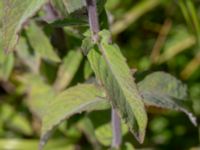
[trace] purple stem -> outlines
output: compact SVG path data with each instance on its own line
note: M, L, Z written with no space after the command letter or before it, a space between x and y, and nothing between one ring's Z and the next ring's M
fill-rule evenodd
M98 42L98 32L100 31L98 17L96 5L96 0L86 0L87 7L88 13L89 22L90 28L92 32L92 36L95 43ZM113 136L112 143L112 147L116 149L119 149L122 142L121 128L121 124L119 115L118 114L114 108L112 108L112 130Z
M86 0L88 13L89 22L90 28L92 32L93 36L93 39L95 43L98 41L98 32L100 31L99 27L99 23L97 11L96 4L96 0Z
M113 136L112 143L112 147L116 149L119 149L122 141L121 129L121 125L120 118L115 109L113 107L112 110L112 128Z

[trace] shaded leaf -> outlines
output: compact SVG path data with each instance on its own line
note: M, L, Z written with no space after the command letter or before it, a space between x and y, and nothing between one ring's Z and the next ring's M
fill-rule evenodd
M84 20L83 21L80 17L79 19L75 18L71 18L67 17L69 18L65 18L61 20L57 20L51 23L51 25L55 26L56 27L72 26L83 26L84 25L85 26L89 24Z
M90 120L92 124L94 129L93 128L96 137L101 144L105 146L110 146L112 143L113 134L112 133L112 125L110 121L111 119L110 113L111 115L111 109L109 108L110 109L95 111L93 112L88 115ZM128 128L126 124L121 121L121 128L122 136L126 134L128 132ZM103 118L101 117L104 116Z
M120 114L120 115L128 125L130 130L135 136L140 143L142 143L144 139L145 135L145 131L147 123L147 117L143 102L141 97L138 91L135 83L131 74L131 72L126 63L125 59L121 53L119 48L116 45L108 44L110 38L110 34L107 30L102 30L99 34L102 39L99 47L101 48L102 55L95 49L90 50L88 56L91 66L95 73L97 77L102 83L105 88L108 97L112 104L117 110Z
M155 72L145 77L145 79L138 83L138 86L144 101L145 105L148 107L154 107L166 109L170 109L174 110L181 111L187 114L193 124L196 125L196 119L193 115L193 114L189 112L186 108L183 100L187 97L187 86L185 85L179 80L169 74L162 72Z
M84 79L86 80L92 75L93 71L88 61L85 61L84 66Z
M83 132L88 140L93 145L93 149L102 149L100 145L100 144L95 136L94 128L93 125L91 121L88 117L84 117L78 124L78 128Z
M19 39L19 41L16 47L17 56L19 57L22 62L23 63L27 66L28 66L31 71L35 73L38 73L39 72L39 68L41 60L41 57L37 55L33 52L31 52L31 51L25 38L26 37L21 36Z
M0 38L0 79L7 80L8 80L9 77L11 73L14 66L14 56L11 52L11 54L5 54L3 51L2 45L2 41ZM2 37L1 30L0 31L0 37Z
M106 107L108 107L108 102L102 98L100 98L104 95L102 93L97 86L90 84L81 84L74 87L68 89L62 92L55 97L53 101L50 102L48 106L45 110L45 114L42 120L42 132L40 144L40 149L42 149L48 138L47 138L52 129L66 119L75 114L84 112L85 111L90 111L102 109Z
M70 13L71 13L80 9L86 6L86 4L84 0L63 0L63 3L65 7L69 14Z
M23 26L24 23L39 10L39 8L47 2L47 0L22 0L24 1L18 0L3 0L3 9L4 7L3 14L3 31L2 29L3 35L3 47L5 51L13 51L17 43L18 37L19 32Z
M48 38L44 33L42 29L33 22L31 22L29 27L28 28L26 33L28 37L30 43L32 47L36 52L38 54L43 58L49 60L56 62L59 62L60 60L60 59L54 50L54 49L51 44Z
M33 132L31 126L31 125L28 120L23 114L23 113L18 112L13 106L6 104L5 104L1 106L0 112L1 116L0 114L0 119L3 123L5 127L6 126L9 130L13 130L24 134L27 135L31 135Z
M56 90L62 90L68 86L72 80L79 67L81 62L83 58L83 57L80 51L78 50L71 50L64 58L62 64L60 66L58 71L56 80L54 86Z

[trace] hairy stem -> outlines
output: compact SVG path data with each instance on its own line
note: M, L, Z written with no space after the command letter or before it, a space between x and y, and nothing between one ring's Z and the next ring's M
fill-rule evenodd
M113 136L112 143L112 147L116 149L119 149L122 141L121 136L122 138L121 133L121 125L120 118L115 109L113 107L112 110L112 130Z
M86 0L89 21L90 29L92 32L92 37L95 43L99 42L98 41L98 32L100 31L98 17L96 4L96 0ZM121 125L120 118L117 113L115 109L113 107L112 109L112 130L113 136L112 143L112 147L115 148L119 149L122 141L121 138Z
M93 39L95 43L98 41L98 32L100 31L99 27L99 23L97 11L96 4L96 0L86 0L88 13L89 22L90 28L92 32L93 36Z

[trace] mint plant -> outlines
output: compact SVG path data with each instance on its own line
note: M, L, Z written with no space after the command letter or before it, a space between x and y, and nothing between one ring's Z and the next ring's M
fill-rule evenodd
M109 25L105 8L105 0L65 0L61 1L53 0L50 2L47 0L3 0L1 22L1 36L3 39L1 45L10 58L15 49L19 58L23 60L33 74L28 73L17 78L18 82L24 83L23 88L30 89L28 96L30 109L42 122L39 150L42 150L44 146L57 126L69 119L73 116L85 112L86 116L83 124L92 124L92 119L88 116L96 111L106 111L111 110L111 120L103 127L112 137L112 142L105 142L99 133L100 129L95 131L95 135L99 141L116 149L121 149L123 138L123 134L129 130L134 136L137 141L142 144L145 138L148 119L147 113L151 108L158 109L169 109L184 112L195 126L197 125L196 119L186 106L187 92L187 86L170 74L160 71L149 74L142 80L136 83L136 77L127 64L126 59L121 52L120 47L116 44L112 38L112 34L109 30ZM44 4L49 15L46 19L48 26L62 27L60 29L70 33L77 42L70 45L67 46L72 50L68 52L68 55L58 55L58 51L56 52L48 37L48 31L44 32L35 20L31 19ZM43 65L45 66L42 61L52 64L52 63L59 64L57 67L58 71L54 81L52 86L44 82L42 78L38 76ZM85 82L68 87L79 67L81 62L86 57L89 63ZM70 31L69 26L75 26L78 28ZM43 21L45 17L41 15L38 20ZM33 53L28 50L30 46L34 49ZM87 79L94 73L95 78ZM8 64L12 64L12 59L8 59ZM112 126L108 125L112 121ZM51 70L47 73L51 74ZM107 116L100 116L103 118ZM82 50L83 54L79 51ZM101 19L103 15L104 19Z

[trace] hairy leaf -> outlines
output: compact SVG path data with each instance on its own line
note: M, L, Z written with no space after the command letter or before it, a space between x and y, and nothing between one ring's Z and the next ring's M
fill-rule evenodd
M83 58L83 57L80 51L78 50L74 51L76 50L72 50L64 57L63 62L60 66L58 72L56 80L54 85L55 89L60 90L62 90L67 87L73 78L78 69Z
M166 109L170 109L174 110L181 111L187 114L193 124L196 125L196 119L193 115L193 114L188 111L184 105L185 105L183 100L187 97L187 86L185 85L179 80L169 74L162 72L156 72L149 75L142 81L138 83L138 86L144 101L145 105L148 107L154 107Z
M48 38L44 33L42 29L39 27L33 22L31 22L29 28L28 28L26 33L27 33L29 40L30 43L33 48L42 58L56 62L59 62L60 60L60 59L56 53L55 52Z
M95 49L90 50L89 55L88 53L88 58L93 69L97 77L102 83L105 88L108 97L111 101L113 106L117 109L121 116L128 125L128 126L139 142L142 143L144 139L145 135L145 131L147 123L147 117L143 102L141 97L137 89L137 87L132 76L129 68L126 63L125 59L121 53L119 48L115 45L109 44L108 43L110 37L110 33L106 30L102 30L99 34L102 39L99 46L102 53L102 55Z
M103 94L99 89L97 86L89 84L81 84L74 87L70 88L65 91L62 92L56 96L54 100L50 102L48 106L45 110L46 111L44 116L42 120L42 132L40 146L41 149L46 142L48 138L49 134L53 128L66 119L75 114L80 113L86 111L90 111L102 109L106 107L108 107L108 102L102 98Z
M22 0L24 1L18 0L3 0L3 9L4 7L3 14L3 31L2 29L3 35L3 47L5 51L13 51L17 43L18 37L19 32L23 26L24 23L39 10L39 8L47 2L47 0Z

